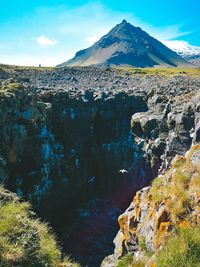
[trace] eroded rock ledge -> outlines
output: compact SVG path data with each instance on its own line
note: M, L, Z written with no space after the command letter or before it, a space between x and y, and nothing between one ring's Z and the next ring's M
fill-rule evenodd
M132 264L139 262L144 266L148 267L155 266L170 266L160 264L159 253L165 245L166 239L175 236L178 229L191 228L199 225L200 221L200 182L199 178L200 150L200 145L195 145L187 152L185 156L176 156L172 162L170 169L162 175L155 179L150 187L147 187L137 192L129 208L118 219L120 229L114 241L115 247L114 254L104 259L101 267L111 267L118 266L118 261L127 254L132 255ZM185 262L186 266L194 266L189 265ZM179 250L183 249L179 246Z

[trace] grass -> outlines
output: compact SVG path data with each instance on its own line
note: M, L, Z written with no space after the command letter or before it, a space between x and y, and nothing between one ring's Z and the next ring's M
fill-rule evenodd
M181 220L188 215L188 211L192 205L191 197L192 193L200 191L200 183L198 166L196 167L191 164L189 159L187 160L180 156L173 164L171 169L164 175L155 179L152 183L151 190L150 188L149 196L151 200L151 205L152 209L157 206L163 203L165 204L166 209L170 216L170 220L175 224Z
M168 231L163 236L160 228L154 233L154 244L156 244L157 250L156 256L157 260L157 267L200 267L200 227L198 217L198 211L194 214L194 210L199 209L200 189L200 169L199 165L192 164L191 160L194 153L200 150L200 145L195 145L187 153L185 157L181 156L177 157L175 161L172 164L171 168L163 175L155 179L152 183L149 193L147 197L150 201L149 213L154 214L158 207L164 205L168 218L165 219L173 231ZM141 249L145 252L145 247Z
M160 267L199 267L200 265L200 227L198 224L198 226L190 228L180 229L177 234L177 235L168 239L163 247L157 254L157 266Z
M54 70L57 68L55 67L44 67L28 66L18 66L12 65L0 64L0 72L1 70L10 72L17 71L32 70L43 71L50 70L48 71L52 70Z
M144 252L147 257L151 257L153 254L153 252L148 249L145 238L144 236L138 236L139 240L139 244L140 250Z
M15 91L21 89L23 89L23 85L19 83L14 82L12 83L8 83L8 84L3 86L2 88L1 86L1 90L6 91Z
M13 97L18 93L26 90L27 88L21 83L14 82L10 82L10 83L3 85L0 84L0 96Z
M172 166L164 175L160 176L153 181L146 200L150 202L149 210L149 214L155 214L157 208L164 205L167 215L163 224L170 226L169 230L162 232L162 228L158 227L154 234L155 253L151 266L162 267L200 267L200 226L198 218L200 209L199 209L200 189L200 168L198 165L192 164L191 160L194 153L200 150L200 145L195 145L190 150L185 157L181 156L177 157L175 161L172 162ZM142 262L134 263L134 257L128 254L119 261L118 267L146 266ZM150 259L152 255L147 250L145 239L141 236L138 236L139 240L140 250ZM193 211L198 209L196 216Z
M170 169L164 174L153 181L145 200L149 204L147 220L152 218L161 207L163 207L163 213L160 213L159 221L156 221L153 240L155 256L150 266L163 267L200 267L200 232L199 215L200 209L199 205L200 201L200 166L192 163L192 158L195 152L200 150L200 145L195 145L187 153L185 157L179 156L173 161ZM146 266L143 262L134 262L134 257L128 254L119 261L118 267ZM141 250L146 257L148 261L154 253L147 249L145 238L142 236L138 235L140 252Z
M131 75L139 74L140 75L159 75L163 76L178 75L182 75L199 76L200 74L200 69L196 68L118 68L123 72L127 72Z
M18 198L12 194L5 192L2 186L0 186L0 267L27 267L31 266L36 267L53 267L60 266L62 259L61 253L51 229L47 225L43 223L31 212L30 205L25 202L20 202ZM64 261L67 267L71 266L75 267L79 265L73 264L67 257Z
M119 260L116 266L117 267L144 267L145 265L145 263L141 261L134 261L133 256L132 254L128 254L126 255Z
M113 68L119 70L124 76L124 72L128 72L131 75L136 75L134 74L141 75L159 75L163 76L178 75L182 75L199 76L200 74L200 69L196 68L168 68L161 67L155 68L133 68L129 67L125 68L121 67L123 68ZM45 67L25 66L20 66L10 65L0 64L0 70L9 72L9 73L17 71L23 71L34 70L39 72L42 71L53 71L57 69L59 69L59 67ZM78 67L81 68L86 68L84 67Z
M145 238L138 233L138 237L140 250L146 258L144 259L149 265L147 266L162 267L200 267L200 225L199 221L200 207L200 168L199 164L193 164L192 159L195 152L200 151L200 145L198 144L192 147L186 154L185 156L179 156L173 161L170 169L164 174L154 180L144 201L148 204L148 214L145 219L148 221L148 219L152 220L158 210L160 213L159 218L155 219L154 237L152 241L153 245L153 251L149 251L147 247ZM145 263L141 262L134 262L134 255L128 254L119 260L117 267L124 267L145 266ZM155 257L151 258L153 254L153 252Z

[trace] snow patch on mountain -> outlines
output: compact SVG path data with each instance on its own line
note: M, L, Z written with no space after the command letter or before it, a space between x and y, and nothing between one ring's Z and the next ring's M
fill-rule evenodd
M166 40L162 41L162 43L172 50L179 54L180 55L185 58L193 56L200 56L200 47L191 45L186 41L169 40L167 41Z

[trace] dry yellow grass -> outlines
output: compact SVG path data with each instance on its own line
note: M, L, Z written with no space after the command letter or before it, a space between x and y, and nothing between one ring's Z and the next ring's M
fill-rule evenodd
M116 68L120 70L121 70L122 74L124 73L122 72L128 72L133 75L159 75L164 76L177 75L186 76L184 75L195 76L199 76L200 74L200 69L196 68Z

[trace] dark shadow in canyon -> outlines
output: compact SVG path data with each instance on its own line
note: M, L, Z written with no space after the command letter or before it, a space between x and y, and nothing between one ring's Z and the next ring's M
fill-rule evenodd
M132 114L148 110L147 105L141 96L130 95L119 93L108 99L101 99L84 103L70 98L69 94L61 92L54 95L45 94L41 100L45 103L51 103L52 107L51 112L37 120L37 125L33 124L32 120L23 122L26 126L28 136L25 145L23 154L19 160L8 165L10 177L7 184L8 188L15 192L20 189L23 193L24 198L32 202L34 209L43 220L49 222L56 234L65 253L70 255L84 266L94 267L99 266L104 257L112 252L113 246L113 239L118 229L117 218L122 211L128 206L136 191L149 183L152 177L150 165L144 158L144 152L139 149L130 130L130 121Z

